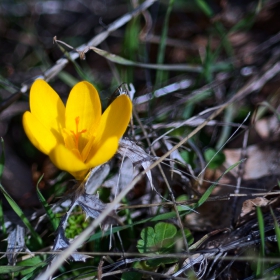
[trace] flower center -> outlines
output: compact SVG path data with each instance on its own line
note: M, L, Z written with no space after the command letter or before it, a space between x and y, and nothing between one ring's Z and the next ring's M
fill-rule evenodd
M80 118L79 116L75 118L75 121L76 127L75 131L65 128L63 130L63 134L65 146L67 148L75 154L78 158L84 162L86 162L87 159L93 144L95 138L94 135L90 134L85 135L82 139L81 135L87 132L87 129L85 129L79 130L79 126Z
M79 150L79 139L81 134L86 132L88 130L84 129L80 131L79 130L78 128L79 126L80 117L76 117L75 119L76 125L76 131L75 133L72 129L71 132L72 133L74 137L75 145L76 149Z

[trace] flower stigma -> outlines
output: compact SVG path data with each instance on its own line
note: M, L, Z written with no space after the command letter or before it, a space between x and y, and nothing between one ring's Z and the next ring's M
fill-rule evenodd
M74 136L75 143L76 149L80 150L79 149L79 138L81 134L87 132L87 130L85 129L81 130L83 131L78 131L79 122L80 118L78 117L75 118L76 126L76 134L72 129L71 131Z
M81 136L82 134L87 132L87 129L83 129L79 132L79 126L80 118L79 116L75 118L75 121L76 131L70 130L66 128L65 127L63 131L64 133L64 139L65 147L74 153L78 158L84 162L85 162L87 158L93 143L94 137L89 135L85 140L84 143L80 143L82 142ZM86 141L86 146L85 144Z

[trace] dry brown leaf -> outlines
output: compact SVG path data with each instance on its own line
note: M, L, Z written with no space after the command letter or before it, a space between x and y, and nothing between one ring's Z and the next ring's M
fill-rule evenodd
M269 202L270 201L263 197L258 197L254 199L249 199L243 202L243 204L240 215L240 218L244 217L244 216L249 214L253 212L255 212L257 206L258 207L267 206Z
M266 176L275 175L280 175L280 160L279 162L280 154L279 143L275 142L269 142L264 144L254 145L248 146L246 150L246 156L247 160L245 162L244 167L243 180L251 180L259 178ZM229 168L232 165L240 160L241 158L242 149L227 149L223 151L226 157L224 164L225 168ZM237 176L237 170L234 169L230 172L235 176Z
M280 200L279 194L274 197L270 197L272 196L266 198L264 197L257 197L253 199L249 199L244 201L242 207L241 212L238 218L237 223L238 226L250 220L254 217L256 216L256 207L261 207L263 213L267 212L276 207L279 206Z
M255 128L258 134L264 139L275 140L279 140L280 132L280 123L278 119L275 115L265 118L261 118L263 119L257 121L255 125Z

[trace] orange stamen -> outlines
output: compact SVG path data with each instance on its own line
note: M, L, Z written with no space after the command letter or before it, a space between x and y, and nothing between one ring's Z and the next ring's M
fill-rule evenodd
M87 130L85 129L81 131L78 130L79 123L79 119L81 118L77 117L75 118L76 126L76 132L75 132L71 130L72 133L74 137L75 143L75 147L76 145L77 150L79 150L79 145L78 147L79 142L79 138L81 134L86 132Z

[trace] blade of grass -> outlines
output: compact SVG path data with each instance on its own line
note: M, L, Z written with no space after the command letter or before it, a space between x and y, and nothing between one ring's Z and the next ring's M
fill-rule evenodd
M13 84L6 78L0 74L0 88L2 88L6 90L12 94L14 94L20 90L20 88L19 88Z
M213 190L216 186L221 178L230 171L237 166L242 163L246 159L243 159L232 165L218 178L216 182L209 187L199 200L195 205L196 206L192 209L195 209L203 204L208 198L212 192Z
M257 272L258 270L257 276L261 276L263 273L264 269L264 265L263 261L265 254L265 236L264 221L261 209L262 208L258 207L256 208L257 214L258 223L259 227L260 235L261 246L260 259L258 263L258 265Z
M215 55L212 51L210 47L211 45L211 37L210 37L207 43L207 45L205 51L205 56L203 62L203 69L202 78L205 78L208 84L209 83L213 81L213 73L211 69L211 67L215 62Z
M211 51L209 42L208 41L208 45L206 49L206 58L204 62L204 70L206 78L208 82L212 81L212 74L213 70L212 69L222 49L223 48L228 56L229 58L233 57L234 53L232 45L228 38L228 33L222 23L218 21L219 22L214 22L213 26L217 34L220 38L220 43L219 45L214 52ZM214 15L213 11L209 5L208 6L207 1L203 0L196 0L196 4L205 15L210 19Z
M0 275L2 274L6 274L13 273L25 270L27 268L23 267L15 266L6 265L4 266L0 266Z
M217 68L217 61L220 54L223 49L224 49L229 58L234 57L233 56L233 49L231 44L228 39L227 34L224 29L222 25L218 23L214 25L217 34L213 35L218 35L220 38L220 43L218 47L213 51L211 45L211 35L209 38L206 48L205 57L203 63L203 68L202 77L204 77L208 83L213 82L213 71L214 73L216 66ZM219 66L220 68L223 64L223 66L225 70L233 69L233 66L231 60L229 59L228 62L221 62Z
M28 267L29 266L38 266L46 264L46 262L42 260L43 256L41 255L40 255L30 258L24 260L17 263L18 266Z
M132 66L141 67L151 69L156 69L168 71L188 71L192 72L199 73L202 71L202 67L200 66L191 65L187 64L154 64L135 62L130 60L117 55L116 55L95 47L91 47L88 49L92 50L99 55L115 63L122 64L120 65ZM216 66L215 68L212 69L216 69Z
M42 175L39 179L36 186L37 190L37 194L39 199L43 206L50 221L54 230L54 232L57 228L59 224L59 220L55 215L51 209L51 208L40 191L38 186L44 175Z
M58 75L59 78L66 84L70 87L72 87L80 81L74 77L74 76L70 74L65 71L61 71Z
M217 150L221 149L224 144L230 136L231 128L229 125L226 125L222 127L222 131L220 134L219 138L215 147ZM235 106L235 104L231 104L226 108L225 113L223 117L224 121L224 123L231 123L233 119L235 113L237 109Z
M0 201L0 222L2 230L2 232L5 236L6 232L6 229L4 219L4 214L2 205L2 201Z
M2 274L6 274L13 273L15 277L18 277L20 272L21 280L26 279L24 280L30 279L33 275L35 270L43 266L47 265L47 262L41 260L41 256L37 256L30 259L28 259L18 263L17 264L16 266L0 266L0 275ZM22 275L23 276L26 275L23 279ZM20 278L15 278L18 279Z
M250 12L250 13L240 20L230 29L230 33L242 30L242 31L246 31L250 29L252 27L256 20L256 17L263 7L263 5L262 0L259 0L257 4L256 2L256 7L254 12Z
M184 110L182 114L182 119L188 119L192 117L193 116L193 112L196 104L198 104L211 96L211 95L210 91L209 91L205 90L207 91L202 91L198 93L198 94L191 97L189 99L186 103Z
M273 218L274 222L276 237L278 246L278 250L280 254L280 228L274 213L272 209L270 209L271 214Z
M26 279L26 280L39 274L39 273L38 269L42 270L42 267L47 265L47 262L43 260L42 261L42 256L35 256L35 257L24 260L18 263L17 264L18 267L22 267L21 266L25 268L24 270L20 272L21 280ZM26 277L23 277L24 276Z
M256 18L256 14L249 14L249 15L239 21L238 22L238 23L231 28L229 32L232 33L240 30L245 31L250 30L253 25L255 22Z
M41 246L43 243L41 238L36 232L33 228L29 221L26 217L21 209L13 199L7 192L4 187L0 183L0 189L8 202L17 215L20 217L22 221L29 230L31 233L31 234L37 243L37 244Z
M196 0L196 3L197 5L206 16L210 18L213 16L213 12L207 3L203 0Z
M231 58L234 56L234 51L231 43L228 38L228 33L225 28L221 22L216 22L214 26L216 31L218 34L221 40L221 46L225 51L228 57ZM216 54L215 55L217 59L221 50L219 49L221 48L217 48Z
M168 29L170 15L173 8L174 2L174 0L170 0L168 6L165 17L161 37L157 59L157 64L163 64L165 53L166 45L166 41ZM161 70L157 70L156 74L156 78L155 83L156 87L160 87L163 81L163 73Z
M134 61L141 55L141 51L140 49L141 45L139 41L139 34L141 30L140 23L140 17L138 16L134 18L127 24L125 31L124 43L123 48L123 54L125 53L127 54L129 59L133 61ZM122 69L123 78L122 80L127 83L132 83L133 81L134 74L134 70L131 66L130 68L124 67L126 68Z
M4 144L4 140L1 136L1 141L2 151L0 159L0 183L1 181L4 169L5 161L5 157L4 148L5 150Z

